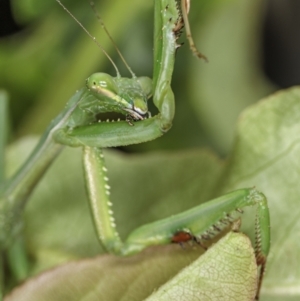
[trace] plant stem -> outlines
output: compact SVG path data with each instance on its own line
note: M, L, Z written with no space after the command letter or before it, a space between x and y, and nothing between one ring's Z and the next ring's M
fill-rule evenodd
M79 91L70 99L65 108L50 124L30 156L12 178L8 179L1 188L0 195L0 248L2 249L9 243L9 239L13 238L15 232L18 232L20 225L20 216L30 195L39 181L53 161L58 155L62 149L63 146L54 142L52 138L54 132L58 129L66 125L68 119L80 100L86 95L87 90L84 88Z

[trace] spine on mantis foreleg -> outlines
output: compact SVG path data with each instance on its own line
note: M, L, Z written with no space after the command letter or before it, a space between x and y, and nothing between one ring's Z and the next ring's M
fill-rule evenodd
M84 147L83 152L83 159L85 175L86 185L88 193L91 211L98 237L101 243L108 252L118 253L122 247L122 243L115 227L116 227L111 206L112 204L109 199L110 192L110 188L108 184L107 170L104 163L104 159L102 149L94 147Z
M59 143L65 144L69 146L76 147L83 146L98 147L102 148L109 147L124 146L153 140L162 135L162 134L159 128L159 121L155 118L151 118L135 123L134 126L129 126L127 122L123 121L117 122L104 122L83 126L77 127L70 129L61 129L55 133L55 140Z
M237 218L242 208L249 206L258 206L258 214L257 219L259 220L257 228L261 234L259 248L263 253L265 257L268 255L270 243L270 230L268 226L269 214L266 198L254 188L237 190L205 203L182 213L180 213L169 218L160 220L140 227L135 230L130 234L125 243L122 252L126 255L138 252L151 245L158 245L171 243L175 234L182 232L187 233L196 240L209 239L216 235L221 230Z
M255 252L257 264L260 268L257 292L256 296L256 300L258 300L262 283L263 277L265 272L265 268L270 248L270 216L267 201L265 196L261 193L257 195L257 203L258 201L256 220L255 230L256 234L256 241Z
M258 264L263 264L265 261L270 249L270 216L267 201L265 197L261 192L258 196L257 203L258 201L256 220L256 256Z

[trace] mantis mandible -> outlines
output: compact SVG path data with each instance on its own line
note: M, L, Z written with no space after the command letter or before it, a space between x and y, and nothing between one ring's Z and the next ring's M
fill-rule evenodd
M266 197L254 188L242 189L234 191L177 215L142 226L133 231L123 243L117 231L109 198L109 186L101 148L141 143L155 139L161 136L171 128L175 112L175 104L171 84L176 49L180 46L176 42L184 24L186 28L191 48L195 55L206 60L206 57L197 51L192 38L187 16L189 9L189 0L181 0L181 8L176 0L155 0L154 59L153 79L146 77L136 77L129 67L132 78L122 78L117 68L107 54L116 69L117 77L102 73L95 73L87 79L86 86L75 93L59 116L52 121L32 154L16 174L10 179L3 181L0 192L0 243L2 250L8 248L19 229L19 222L22 211L34 187L64 146L82 147L85 177L93 220L100 242L107 251L120 255L132 255L150 246L193 240L199 243L216 235L238 217L245 206L257 206L256 225L257 240L256 251L257 264L261 266L257 294L258 299L270 245L270 224L268 207ZM107 112L116 112L125 116L125 120L114 122L100 122L98 115ZM151 96L159 113L152 117L148 109L147 101ZM55 0L61 5L61 1Z

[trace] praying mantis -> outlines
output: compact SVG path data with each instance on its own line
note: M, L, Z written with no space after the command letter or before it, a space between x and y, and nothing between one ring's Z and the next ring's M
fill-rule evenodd
M270 246L270 225L267 201L264 195L253 188L237 190L182 213L138 228L129 235L126 241L122 242L118 234L112 212L110 208L109 187L103 155L101 148L141 143L158 138L168 131L171 127L175 112L174 96L171 87L171 83L176 50L179 46L176 41L183 25L188 26L187 14L189 1L182 0L182 14L176 1L163 0L155 1L154 62L153 79L145 77L136 77L132 71L132 78L122 78L118 71L116 77L101 73L92 74L87 80L85 87L76 92L60 115L51 123L33 153L16 175L1 185L0 230L0 244L3 249L7 248L18 229L19 216L31 192L42 175L57 156L64 146L82 147L85 177L94 224L101 243L108 252L120 255L133 255L152 245L168 244L172 242L182 243L191 240L199 243L214 236L239 216L239 212L246 206L257 206L256 228L257 234L257 262L261 267L257 299ZM115 122L99 122L98 114L112 111L124 115L126 120ZM152 117L148 110L147 101L151 96L159 113Z

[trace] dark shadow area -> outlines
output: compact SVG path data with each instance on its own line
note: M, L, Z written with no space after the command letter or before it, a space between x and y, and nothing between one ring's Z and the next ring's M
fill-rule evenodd
M0 37L3 37L11 35L17 32L22 29L15 21L13 17L9 0L0 0Z
M265 74L276 84L283 88L286 88L291 86L300 84L300 4L300 0L268 0L266 12L263 39L263 66Z

